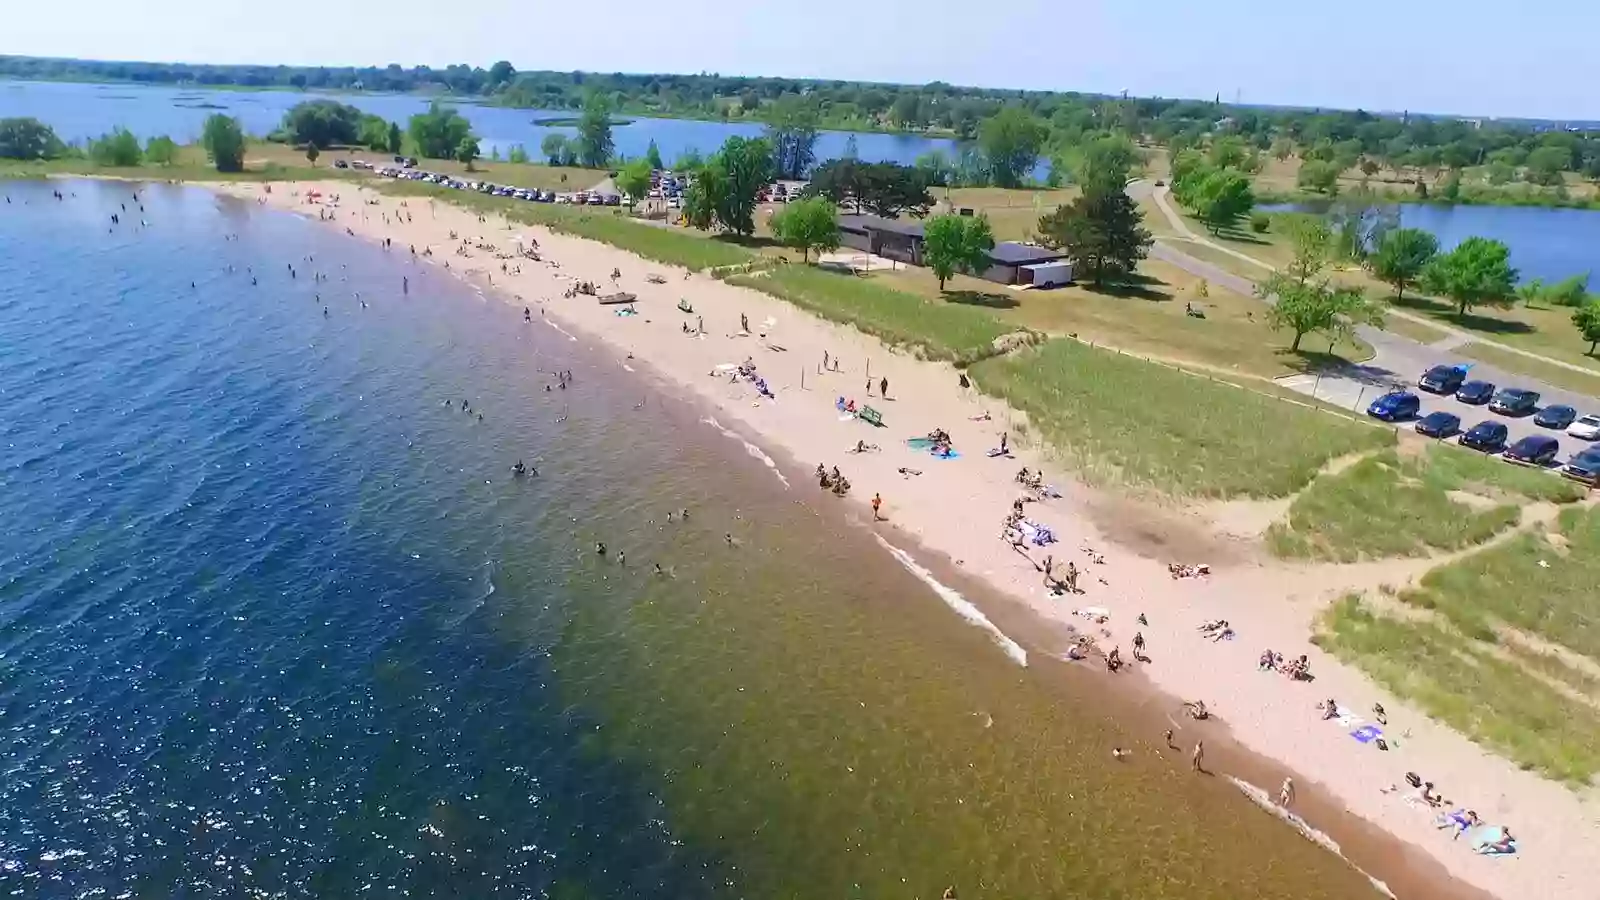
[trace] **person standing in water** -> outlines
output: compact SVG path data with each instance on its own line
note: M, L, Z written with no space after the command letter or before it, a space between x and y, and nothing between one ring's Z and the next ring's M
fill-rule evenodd
M1204 772L1203 762L1204 756L1204 748L1203 741L1197 741L1192 752L1191 763L1192 770L1198 772Z

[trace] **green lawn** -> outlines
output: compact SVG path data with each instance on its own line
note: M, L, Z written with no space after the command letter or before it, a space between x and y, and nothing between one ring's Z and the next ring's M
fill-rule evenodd
M1547 663L1533 667L1434 621L1406 619L1380 612L1356 597L1349 597L1332 606L1321 619L1314 642L1343 661L1359 666L1379 683L1437 719L1523 767L1566 782L1585 786L1600 768L1600 714L1592 704L1572 695L1565 678L1552 685Z
M1473 342L1455 351L1462 356L1490 364L1510 372L1526 375L1552 385L1593 397L1600 397L1600 369L1592 375L1529 357L1485 342Z
M989 311L981 307L922 297L886 286L875 279L800 265L787 265L764 274L732 277L728 281L771 294L827 319L848 324L891 344L931 358L966 363L994 353L994 339L1014 330Z
M1442 340L1448 336L1447 332L1442 329L1433 327L1423 323L1391 314L1386 317L1381 329L1405 337L1422 344L1430 344Z
M1529 499L1573 503L1585 494L1579 486L1544 473L1514 466L1453 447L1431 444L1420 457L1401 458L1392 449L1363 460L1336 474L1319 477L1295 498L1285 522L1275 523L1266 534L1267 547L1278 557L1350 562L1369 558L1426 556L1433 552L1461 550L1484 542L1520 521L1519 503ZM1468 491L1494 504L1480 509L1451 498L1451 491Z
M1350 417L1321 411L1068 340L1053 340L1039 347L981 362L972 368L979 387L1029 414L1033 426L1074 468L1092 481L1149 489L1174 496L1215 498L1288 496L1306 485L1328 460L1351 452L1388 446L1396 440L1392 430L1373 427Z

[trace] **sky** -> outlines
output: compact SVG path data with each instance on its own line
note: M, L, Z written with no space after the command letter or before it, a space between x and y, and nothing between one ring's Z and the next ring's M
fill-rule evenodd
M475 0L456 4L403 0L367 3L348 0L153 0L74 0L60 11L48 3L3 0L0 54L182 62L338 65L490 64L504 58L520 69L697 73L951 84L1157 96L1236 99L1249 103L1490 116L1600 120L1599 2L1550 0L1524 7L1476 0L1413 0L1351 8L1278 0L1143 0L1137 3L1025 0L991 4L957 0L808 0L804 3L611 0Z

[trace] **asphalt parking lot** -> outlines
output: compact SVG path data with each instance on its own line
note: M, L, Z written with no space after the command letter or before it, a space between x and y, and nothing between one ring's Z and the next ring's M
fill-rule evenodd
M1402 374L1381 366L1359 365L1319 374L1302 374L1279 379L1278 383L1298 392L1364 415L1367 407L1377 398L1392 390L1404 390L1417 394L1421 403L1420 417L1436 411L1450 412L1460 417L1463 431L1484 420L1503 422L1509 429L1508 445L1525 436L1538 434L1555 437L1561 446L1556 458L1558 465L1589 447L1592 443L1568 435L1562 430L1543 428L1534 424L1534 415L1506 416L1491 412L1487 407L1460 402L1452 395L1436 395L1417 388L1417 380L1427 366L1419 365L1416 372ZM1522 387L1541 392L1540 407L1558 404L1572 405L1580 415L1600 412L1600 406L1593 399L1562 391L1543 392L1549 388L1529 379L1509 375L1482 364L1473 364L1468 379L1491 381L1499 388ZM1439 352L1437 361L1427 365L1467 363L1471 360L1450 359L1448 352ZM1398 428L1412 429L1415 419L1394 424Z

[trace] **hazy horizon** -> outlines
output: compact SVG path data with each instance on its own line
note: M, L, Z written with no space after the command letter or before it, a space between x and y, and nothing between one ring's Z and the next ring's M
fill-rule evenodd
M1585 43L1600 24L1600 8L1561 0L1539 17L1473 16L1473 4L1415 0L1372 21L1327 21L1308 11L1268 7L1245 0L1222 0L1198 10L1174 0L1152 0L1138 9L1025 0L996 18L941 0L899 10L828 0L817 0L799 17L767 9L725 8L708 0L685 0L664 11L636 0L537 10L506 0L484 0L446 15L418 0L397 0L375 7L335 7L322 0L280 0L266 19L244 4L231 4L249 24L250 41L238 43L225 0L169 0L153 10L102 0L81 0L68 24L55 12L33 4L9 12L0 48L7 55L169 63L329 66L487 66L503 58L522 70L691 74L924 84L934 81L974 87L1209 99L1253 105L1560 120L1600 120L1600 100L1587 89L1600 68Z

